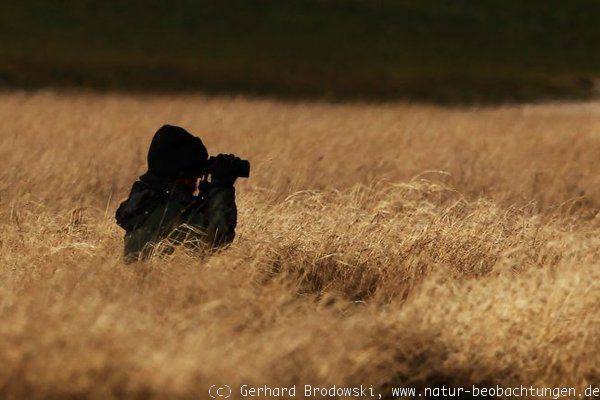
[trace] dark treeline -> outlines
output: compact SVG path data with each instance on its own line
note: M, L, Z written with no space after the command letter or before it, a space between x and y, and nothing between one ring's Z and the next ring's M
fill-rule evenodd
M8 1L0 3L0 86L27 88L51 86L143 91L205 91L327 98L406 98L446 102L486 102L530 100L563 97L586 97L594 94L595 78L600 76L600 31L597 18L600 13L600 3L592 0L542 1L379 0L247 0L209 1L175 0L170 1L134 0L123 2L89 1Z

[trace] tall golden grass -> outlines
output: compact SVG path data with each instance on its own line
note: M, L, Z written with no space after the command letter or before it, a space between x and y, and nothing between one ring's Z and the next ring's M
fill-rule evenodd
M125 398L150 399L207 398L209 385L373 385L386 399L392 386L532 385L542 387L583 387L600 383L600 241L597 211L600 206L600 103L560 104L455 109L406 104L359 104L293 103L235 98L104 95L38 92L0 94L0 396L4 398ZM163 123L180 124L203 138L211 153L232 152L252 160L252 178L238 183L239 233L230 249L198 259L180 250L171 256L128 266L121 264L122 231L113 222L113 212L145 165L145 153L153 132Z

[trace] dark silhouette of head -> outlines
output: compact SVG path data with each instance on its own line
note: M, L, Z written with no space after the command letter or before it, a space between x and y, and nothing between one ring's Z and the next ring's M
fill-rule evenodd
M169 125L164 125L155 133L150 146L147 159L149 172L159 177L174 180L182 178L190 178L200 176L204 170L208 157L208 153L200 138L193 135L184 129L180 127Z

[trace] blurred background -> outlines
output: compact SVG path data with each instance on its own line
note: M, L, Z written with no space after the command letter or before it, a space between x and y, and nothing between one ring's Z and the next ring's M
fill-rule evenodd
M409 99L447 103L489 103L564 98L589 98L598 94L600 83L600 2L592 0L559 1L363 0L250 0L204 1L191 0L67 1L4 0L0 4L0 88L70 87L100 90L159 92L205 92L335 100L350 99Z

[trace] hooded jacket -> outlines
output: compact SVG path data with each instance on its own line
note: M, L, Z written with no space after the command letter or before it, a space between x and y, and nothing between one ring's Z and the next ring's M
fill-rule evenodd
M183 244L187 247L219 248L228 244L234 239L237 220L237 210L235 202L235 190L233 185L205 184L200 195L194 196L189 190L179 186L178 179L196 177L203 174L208 154L200 139L179 127L165 125L158 130L152 140L148 154L148 171L139 178L133 185L128 198L119 207L116 212L117 223L125 230L125 261L129 262L146 258L162 246L162 250L173 251L175 245Z

